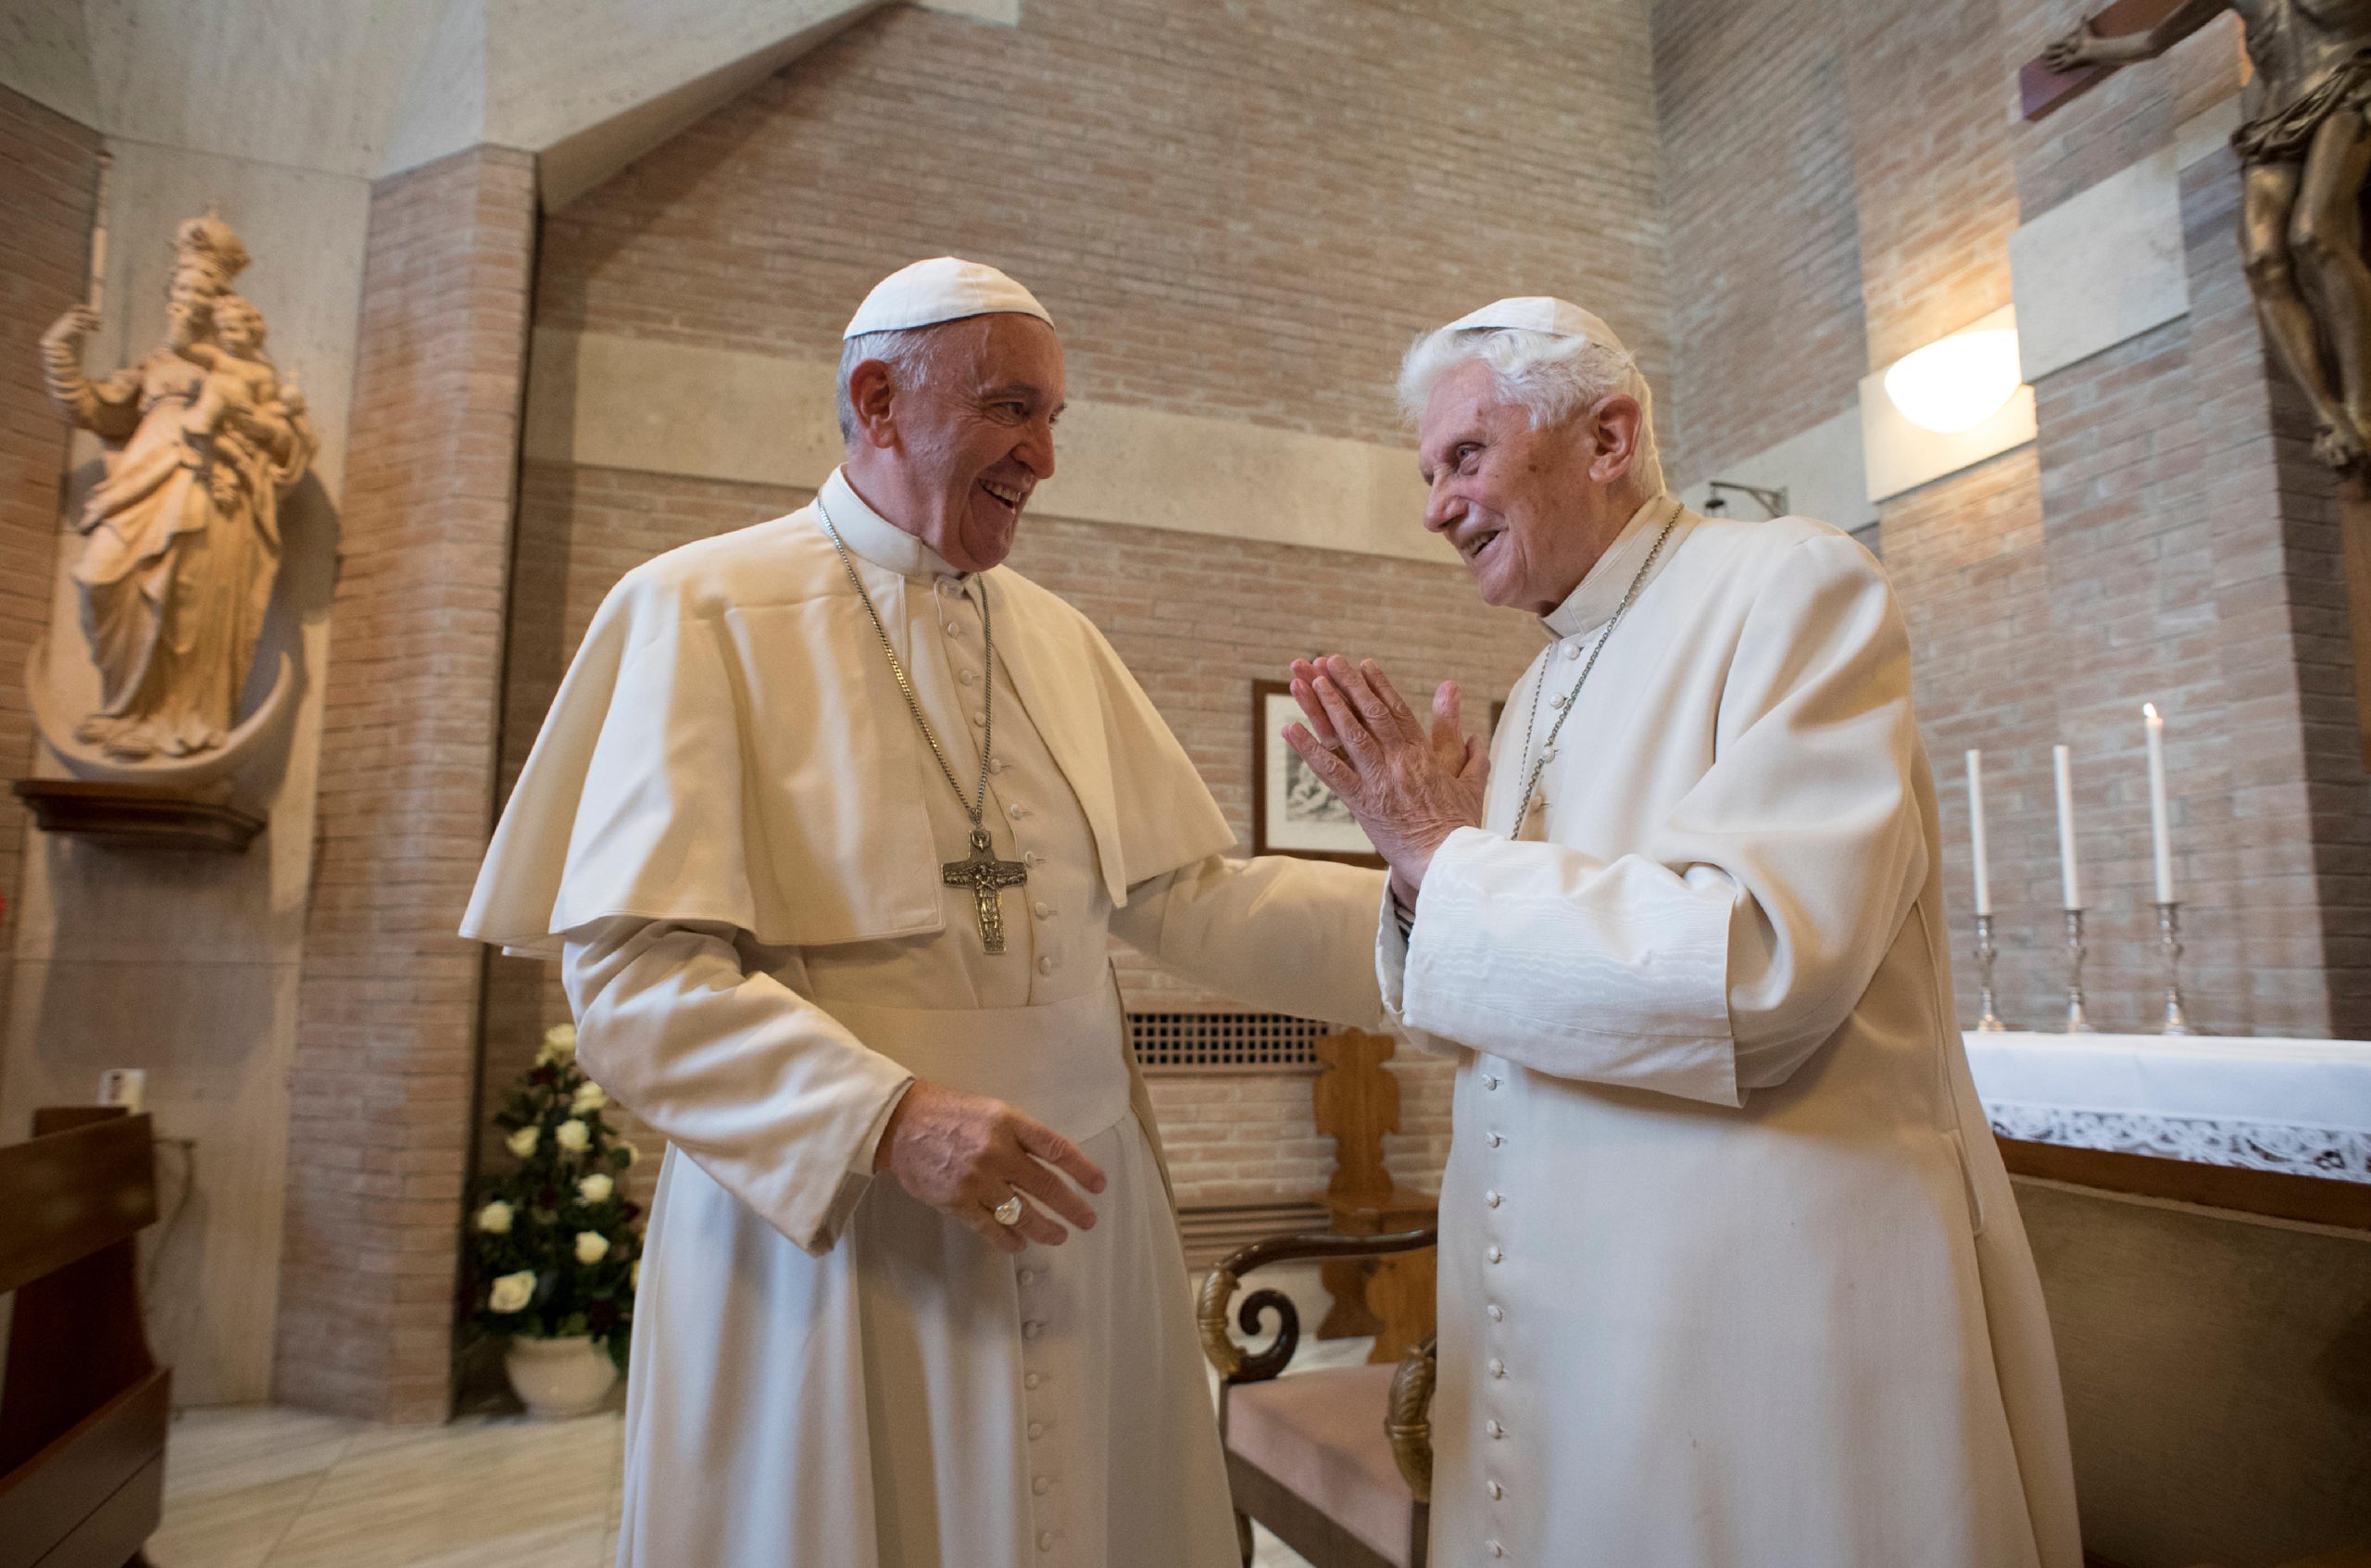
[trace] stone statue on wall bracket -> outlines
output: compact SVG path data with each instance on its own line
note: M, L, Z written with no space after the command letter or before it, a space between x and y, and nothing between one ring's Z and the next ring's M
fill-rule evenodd
M213 215L180 225L169 280L166 340L138 362L94 382L82 369L82 344L100 323L87 307L67 311L42 338L43 367L50 397L76 424L101 438L106 470L72 520L80 548L71 569L82 633L100 681L96 709L76 713L60 695L39 646L28 668L29 693L44 742L75 774L89 778L165 784L203 783L234 768L286 705L294 673L284 655L268 692L249 714L239 714L282 558L279 504L306 470L319 445L301 392L267 354L264 317L230 286L250 257L235 231Z
M2277 359L2307 395L2315 423L2315 455L2342 477L2371 480L2371 270L2366 270L2358 206L2371 164L2371 0L2127 0L2049 45L2040 61L2056 73L2107 69L2156 56L2228 10L2240 18L2253 74L2240 98L2243 121L2232 139L2244 172L2239 227L2243 260L2261 325ZM2099 31L2112 19L2130 31Z

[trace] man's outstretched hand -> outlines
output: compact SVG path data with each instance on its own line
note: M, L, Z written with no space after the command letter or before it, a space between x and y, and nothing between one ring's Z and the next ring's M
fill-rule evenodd
M1460 693L1454 682L1443 683L1434 696L1430 727L1418 718L1373 659L1356 666L1338 655L1294 661L1290 687L1310 722L1286 726L1283 737L1340 797L1392 869L1402 901L1412 903L1436 850L1457 828L1482 825L1488 768L1486 742L1464 736L1460 721Z
M965 1223L1002 1252L1020 1253L1029 1242L1058 1247L1069 1234L1047 1210L1084 1231L1097 1223L1094 1210L1060 1173L1065 1173L1089 1195L1104 1191L1105 1174L1071 1142L1000 1100L917 1080L900 1099L884 1130L875 1156L875 1172L890 1174L911 1197ZM1022 1196L1023 1215L1016 1225L1005 1226L995 1220L992 1210L1017 1193Z

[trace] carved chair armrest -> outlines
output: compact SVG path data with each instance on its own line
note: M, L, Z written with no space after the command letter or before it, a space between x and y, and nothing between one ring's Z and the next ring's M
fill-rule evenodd
M1244 1334L1259 1334L1264 1312L1275 1311L1278 1324L1274 1337L1265 1348L1248 1353L1228 1333L1228 1309L1245 1273L1276 1263L1311 1259L1349 1260L1420 1250L1436 1244L1436 1231L1430 1228L1374 1236L1345 1236L1321 1234L1284 1236L1253 1242L1229 1255L1206 1276L1198 1298L1197 1321L1204 1353L1226 1385L1269 1380L1282 1373L1297 1348L1299 1330L1297 1310L1284 1292L1267 1288L1252 1291L1244 1300L1236 1317Z
M1396 1463L1417 1502L1429 1505L1433 1462L1429 1410L1435 1389L1436 1367L1436 1337L1428 1335L1423 1342L1404 1352L1391 1384L1384 1427Z

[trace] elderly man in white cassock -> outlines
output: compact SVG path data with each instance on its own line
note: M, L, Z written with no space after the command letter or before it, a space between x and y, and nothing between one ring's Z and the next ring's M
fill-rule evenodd
M1458 1059L1451 1152L1441 1196L1433 1561L1617 1568L2080 1568L2069 1454L2050 1329L2023 1228L1953 1024L1934 791L1912 708L1909 641L1883 571L1851 538L1802 517L1756 522L1696 515L1663 489L1644 380L1605 323L1562 300L1501 300L1421 340L1405 359L1399 392L1418 428L1427 526L1457 548L1486 601L1538 615L1549 644L1512 690L1488 755L1459 737L1455 687L1436 692L1429 729L1375 666L1334 658L1293 666L1308 723L1286 737L1348 803L1393 868L1378 956L1387 1008L1418 1040Z
M1160 1161L1107 955L1107 932L1193 978L1257 1006L1380 1025L1371 941L1383 874L1302 860L1221 859L1234 837L1174 738L1095 627L1060 599L1001 566L1034 486L1053 474L1063 359L1047 312L1027 291L995 270L943 257L905 269L876 287L847 326L839 376L846 462L792 515L671 551L626 574L590 626L494 839L464 932L514 948L560 953L586 1071L667 1138L636 1307L620 1562L626 1568L1221 1568L1237 1562L1226 1484Z

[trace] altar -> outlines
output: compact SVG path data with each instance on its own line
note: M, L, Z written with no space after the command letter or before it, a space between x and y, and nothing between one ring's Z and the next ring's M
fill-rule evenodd
M1963 1036L1975 1081L1995 1134L2001 1138L2371 1184L2371 1041L1971 1031Z

